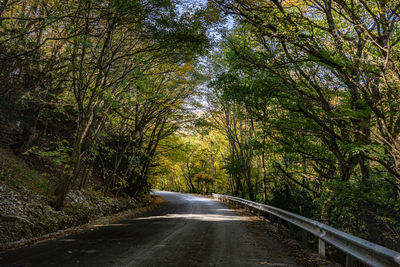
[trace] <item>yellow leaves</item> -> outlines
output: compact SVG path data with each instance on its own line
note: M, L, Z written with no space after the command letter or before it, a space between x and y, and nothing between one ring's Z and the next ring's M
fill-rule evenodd
M297 7L303 9L307 7L307 5L304 0L286 0L282 1L282 6L288 8L293 7Z
M256 10L268 10L270 13L272 8L276 7L275 3L272 2L274 1L257 0L254 0L250 1L246 1L247 4ZM280 4L281 4L283 8L292 8L294 7L299 8L303 10L308 6L307 1L303 0L282 0Z
M331 106L335 107L339 106L342 102L342 97L336 96L334 97L330 100L330 105L333 105Z

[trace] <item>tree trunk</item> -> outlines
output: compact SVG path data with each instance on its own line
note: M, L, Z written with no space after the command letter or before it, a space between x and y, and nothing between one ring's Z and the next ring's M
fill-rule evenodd
M266 182L266 173L264 157L265 155L264 150L262 150L261 157L262 173L262 181L263 197L263 203L267 203L267 199Z

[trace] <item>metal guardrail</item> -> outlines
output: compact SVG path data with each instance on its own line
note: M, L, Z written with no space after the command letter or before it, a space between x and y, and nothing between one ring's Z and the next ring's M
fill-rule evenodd
M395 266L400 266L400 253L346 233L317 221L274 207L236 197L217 194L213 194L213 197L221 201L233 204L241 204L250 208L267 213L298 227L305 231L314 235L319 239L318 245L320 257L325 258L325 242L342 251L347 255L346 262L346 266L350 266L354 265L354 259L370 266L378 267Z

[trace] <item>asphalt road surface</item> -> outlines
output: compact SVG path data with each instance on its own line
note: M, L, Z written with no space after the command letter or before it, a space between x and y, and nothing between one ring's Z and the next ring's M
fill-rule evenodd
M0 254L0 266L97 266L227 266L299 266L280 243L252 225L248 218L233 211L213 200L190 195L168 192L156 192L166 200L163 205L140 216L89 231L59 239L40 243L32 246Z

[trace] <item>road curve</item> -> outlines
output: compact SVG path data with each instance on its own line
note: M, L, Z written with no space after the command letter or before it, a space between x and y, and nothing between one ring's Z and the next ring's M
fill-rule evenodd
M138 217L119 222L92 230L60 239L40 243L33 246L0 254L0 266L128 266L295 266L299 266L280 243L251 225L246 217L240 215L213 200L195 196L169 192L155 192L166 200L163 205Z

